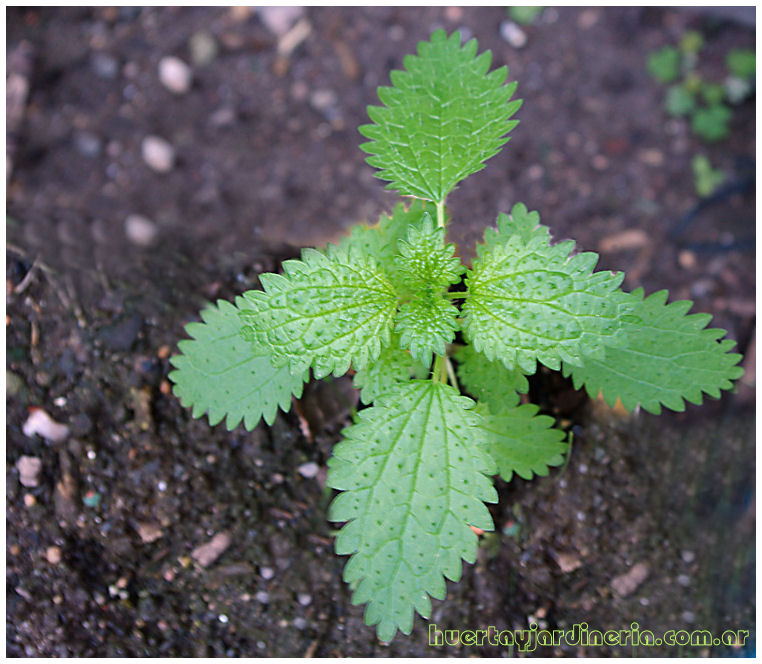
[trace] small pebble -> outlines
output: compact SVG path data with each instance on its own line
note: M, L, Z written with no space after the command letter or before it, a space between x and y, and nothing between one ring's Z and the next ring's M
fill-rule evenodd
M25 456L21 456L17 462L16 467L19 473L19 480L22 485L26 487L31 488L38 486L42 469L42 462L38 457Z
M96 75L104 79L112 79L116 77L119 71L119 64L116 58L106 53L98 52L92 56L91 65Z
M225 624L226 624L230 621L229 620L228 616L224 614L220 614L218 617L219 622Z
M194 65L202 67L208 65L216 59L219 49L216 41L210 32L200 31L193 34L189 41L189 48L191 59Z
M689 550L685 550L681 552L681 557L684 562L688 564L692 563L695 559L695 553Z
M690 586L691 580L689 576L685 574L678 575L677 582L680 586L686 587Z
M101 499L101 495L97 492L92 490L88 490L82 499L83 504L88 507L95 508L99 505Z
M301 617L296 617L293 621L293 623L294 627L300 630L304 630L306 628L307 624L307 623L306 619L300 616Z
M175 94L184 94L188 92L192 83L192 70L185 62L178 58L173 56L165 56L159 61L158 72L160 82L169 90Z
M289 30L304 13L304 8L296 6L273 6L259 8L258 14L262 22L271 32L277 36L282 36Z
M159 525L152 523L144 523L140 522L137 526L136 530L141 539L142 542L147 543L151 543L157 540L163 536L163 531Z
M682 620L686 623L693 623L695 619L695 614L691 611L684 611L681 615Z
M678 262L680 266L684 269L692 269L696 267L697 263L697 258L696 254L689 250L686 249L681 251L678 255Z
M323 112L333 107L337 104L337 96L332 90L326 89L316 89L310 97L310 104L317 110Z
M229 534L223 532L215 535L211 541L194 549L190 556L202 567L208 567L230 546L231 538Z
M102 143L99 137L92 133L87 131L76 132L74 139L75 146L78 152L83 156L90 158L96 157L101 153L102 147Z
M269 602L269 595L270 594L265 591L258 591L255 596L255 599L259 602L264 604Z
M23 434L28 437L32 437L38 435L52 442L61 442L67 438L69 434L69 427L53 420L47 412L40 408L32 408L28 418L22 427Z
M29 508L33 507L36 503L37 502L35 496L32 494L28 493L24 495L24 502L25 506Z
M308 462L299 466L298 469L299 474L306 478L314 478L318 474L319 470L319 465L314 462Z
M511 21L503 21L500 26L500 34L503 40L513 47L519 49L526 45L527 41L526 33L515 23Z
M49 546L46 551L46 558L49 563L54 565L60 563L62 557L62 553L60 547L56 546Z
M141 147L142 156L145 163L154 171L160 173L164 173L168 172L173 168L175 160L175 151L171 144L164 139L157 136L150 135L143 139Z
M306 593L301 593L297 595L297 600L300 605L305 607L310 605L312 601L312 597Z
M157 237L158 231L156 224L146 217L136 214L130 214L125 221L125 232L129 241L137 246L146 247L153 245Z
M626 573L614 578L610 584L613 589L620 597L625 597L631 594L648 578L650 571L648 565L642 561L636 564Z
M263 579L268 580L272 579L273 578L275 574L273 569L269 567L262 567L260 570L260 575Z

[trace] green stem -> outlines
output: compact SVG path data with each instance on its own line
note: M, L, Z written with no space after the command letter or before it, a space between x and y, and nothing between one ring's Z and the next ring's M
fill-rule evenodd
M444 228L445 226L445 201L443 200L435 203L437 211L437 226Z
M464 299L468 297L469 293L467 291L463 291L461 292L448 292L444 294L446 298L455 299Z
M441 382L442 376L442 367L445 357L437 355L435 358L434 365L431 376L431 380L436 383L437 382Z

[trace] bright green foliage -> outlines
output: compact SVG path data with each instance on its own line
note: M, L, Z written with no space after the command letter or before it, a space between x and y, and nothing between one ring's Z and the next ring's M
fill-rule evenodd
M409 353L397 347L392 339L392 345L382 350L378 358L363 369L358 371L354 377L353 382L356 387L361 389L361 398L364 403L369 404L396 385L408 381L416 369L416 365Z
M379 98L385 106L370 106L368 112L374 124L360 126L360 132L371 140L360 147L369 154L368 163L380 169L378 177L391 182L387 188L430 201L442 202L459 181L483 168L485 161L496 154L517 122L508 119L520 108L520 101L508 102L516 87L515 83L505 86L507 68L502 67L488 74L491 58L489 50L476 57L477 43L474 39L461 47L460 33L455 32L448 38L443 29L432 33L431 41L418 43L418 56L410 55L404 58L405 70L391 72L392 87L379 87Z
M531 403L506 409L497 415L480 406L478 410L482 417L482 429L487 432L489 441L487 450L498 466L499 475L506 481L510 483L514 472L523 479L530 480L534 475L545 476L549 474L549 466L562 465L568 445L563 441L564 433L554 427L554 418L544 415L536 415L539 408Z
M647 67L650 74L659 81L663 83L669 83L675 80L679 76L680 70L680 52L672 46L666 46L661 49L653 53L649 54L647 61Z
M301 261L294 260L283 262L285 275L265 274L259 278L265 290L244 292L249 308L241 312L244 336L253 343L271 350L274 365L278 366L288 363L292 373L300 373L312 366L316 377L321 378L332 372L338 377L346 372L352 363L359 370L377 358L383 345L388 344L396 305L396 294L373 258L351 251L336 248L327 255L313 250L305 250Z
M476 351L472 345L467 345L462 347L455 353L454 358L458 363L457 376L462 386L481 404L487 404L491 413L500 413L508 408L515 407L519 402L519 393L526 394L529 388L526 376L518 370L509 370L500 362L491 361L483 354Z
M452 341L458 328L456 319L459 313L457 308L440 297L425 295L402 304L396 318L396 324L395 331L400 334L400 346L409 350L413 358L417 361L427 365L431 363L432 354L445 355L446 351L446 345Z
M210 425L215 425L227 416L226 423L228 430L234 429L242 420L248 430L254 429L262 417L269 425L274 421L278 406L286 412L290 409L292 395L300 398L307 373L292 375L286 367L277 368L272 364L268 350L264 347L256 347L241 338L239 312L247 307L245 300L239 296L236 301L237 307L223 300L201 312L203 323L189 323L185 329L192 338L179 342L180 355L170 359L175 369L168 376L175 384L174 390L184 406L193 408L193 418L208 413Z
M197 417L207 412L212 425L226 417L230 429L242 420L247 428L273 420L278 406L288 410L292 394L299 396L311 367L316 378L352 372L364 403L329 462L328 485L341 491L331 505L329 519L345 523L336 540L336 552L351 555L344 572L356 604L367 603L365 619L385 642L412 629L415 612L428 617L432 598L444 599L447 579L458 580L463 561L475 561L478 538L470 526L491 531L492 519L484 503L498 499L488 474L528 479L562 463L567 446L562 432L532 404L518 405L539 362L572 375L574 384L630 408L683 410L685 400L700 403L703 392L716 397L742 374L730 340L720 341L724 331L706 329L708 315L686 315L691 303L666 304L666 293L622 292L622 273L594 272L595 253L572 254L574 242L553 243L538 214L518 203L485 233L470 270L465 270L447 238L446 196L462 178L476 171L505 143L518 102L509 101L515 86L504 86L505 67L489 73L490 53L476 54L476 41L460 46L460 36L437 31L404 61L406 71L392 73L392 87L378 91L384 106L368 110L375 124L364 126L370 160L400 193L424 199L398 205L375 226L356 226L343 241L283 262L283 274L262 274L262 291L248 291L233 304L222 302L202 312L203 323L190 324L170 376L180 399ZM682 84L700 102L701 81L697 77ZM674 56L662 53L662 68ZM461 395L460 387L479 403Z
M351 250L358 254L373 257L396 288L403 289L405 284L399 282L397 273L398 247L399 241L406 239L410 230L422 226L424 219L437 215L433 204L418 200L413 200L408 207L402 203L396 204L391 216L382 214L378 223L372 226L361 224L353 226L349 235L340 241L339 246L348 251Z
M691 124L692 130L703 139L711 142L724 139L729 135L729 123L732 117L732 112L725 105L716 105L709 108L703 108L699 109L694 113Z
M616 344L619 328L620 306L625 300L616 292L623 278L623 273L593 272L598 256L592 252L569 257L573 242L550 245L547 233L540 227L529 236L528 226L523 226L524 234L518 233L507 238L502 230L485 244L467 277L468 297L463 307L465 317L463 328L468 340L491 360L499 359L511 370L517 367L526 374L534 374L537 360L551 368L559 370L561 361L577 365L582 364L585 357L603 357L604 344ZM510 229L510 223L503 220L503 228Z
M695 404L702 403L702 391L718 399L722 389L732 389L731 381L740 377L744 371L737 365L742 356L729 352L736 343L730 340L717 341L725 335L724 329L705 329L711 318L708 314L686 315L692 304L688 301L679 301L666 305L667 291L660 291L643 300L643 289L638 289L630 295L636 305L632 309L632 317L622 324L626 342L619 347L607 349L605 360L587 359L583 367L564 367L565 373L572 375L576 389L584 383L589 395L596 396L600 390L607 402L612 406L618 397L626 409L631 410L639 406L652 413L660 414L662 405L676 411L685 410L684 399Z
M726 62L728 69L733 76L743 79L752 78L755 76L756 66L756 59L755 52L750 49L734 49L729 51L726 57Z
M400 282L405 284L412 293L440 294L450 285L458 283L465 269L458 258L454 256L455 244L445 244L445 228L435 227L429 215L425 213L420 227L412 226L409 230L407 238L399 241L398 252L394 266Z
M360 412L356 423L344 431L345 440L335 446L329 465L328 485L341 491L330 507L329 520L346 523L336 539L337 554L352 554L343 575L354 591L353 604L367 603L365 623L376 624L380 640L389 642L398 630L410 634L415 611L427 618L432 608L428 595L442 600L446 592L444 576L456 582L462 574L462 561L475 562L478 540L469 525L492 531L493 521L483 502L497 502L497 493L486 475L496 471L493 462L481 449L490 444L482 432L480 418L470 410L474 403L458 394L452 386L430 381L413 381L386 393L374 407Z

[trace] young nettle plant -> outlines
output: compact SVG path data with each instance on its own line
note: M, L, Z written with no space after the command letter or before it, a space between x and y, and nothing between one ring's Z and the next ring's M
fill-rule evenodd
M301 259L284 261L282 274L262 274L263 290L247 291L233 303L219 301L202 312L203 323L189 323L170 377L183 404L216 425L225 418L228 429L273 421L278 407L287 412L312 372L315 379L352 372L364 404L329 460L328 484L339 491L327 515L332 522L345 522L336 539L336 553L351 555L344 572L356 604L366 603L365 620L384 642L412 630L414 611L428 618L431 598L445 598L445 579L459 580L463 561L475 562L478 538L469 526L492 531L493 521L485 504L498 500L491 476L533 478L562 463L567 446L562 432L533 405L518 403L539 363L572 377L575 386L585 385L590 395L659 413L662 406L683 411L685 400L700 404L703 391L716 398L743 373L723 330L706 329L710 315L689 313L690 301L668 303L666 290L645 297L641 288L629 294L620 289L623 273L595 272L596 253L572 254L574 242L552 243L548 228L520 202L486 231L470 269L463 265L446 239L446 198L461 180L478 171L506 143L521 102L511 100L516 83L505 84L507 68L490 71L491 53L478 53L475 39L462 46L459 34L437 31L404 60L405 70L391 72L392 86L378 88L382 105L368 108L373 123L359 129L370 141L361 146L390 188L414 200L407 206L399 204L375 226L358 225L337 245L303 251Z

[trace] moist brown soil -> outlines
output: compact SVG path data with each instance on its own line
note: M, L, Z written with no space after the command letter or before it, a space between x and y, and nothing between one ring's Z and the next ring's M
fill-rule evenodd
M310 386L296 408L251 432L225 430L194 419L167 390L168 357L205 302L258 286L257 275L307 247L335 239L356 221L374 220L397 201L364 163L356 129L388 73L436 27L464 30L519 82L520 122L505 150L451 196L452 236L467 259L485 227L518 200L539 211L557 239L573 237L581 248L599 251L601 269L624 269L627 288L670 289L671 299L691 299L752 358L755 316L754 99L734 109L731 138L707 146L662 110L664 89L645 72L645 55L696 28L707 37L699 66L706 77L721 80L726 52L733 47L754 47L754 28L713 14L640 8L547 10L526 32L526 46L514 49L499 34L505 8L307 8L310 33L288 56L278 55L278 37L256 11L217 9L8 9L7 54L26 41L29 91L15 138L7 197L7 654L13 656L331 656L516 655L517 648L464 645L429 647L427 622L417 618L413 632L385 646L363 622L363 609L352 605L326 517L325 463L357 400L348 377ZM479 556L432 612L439 629L565 629L585 621L591 630L688 630L750 629L751 636L742 650L722 646L589 647L565 644L536 649L532 655L653 655L753 653L755 636L753 359L746 380L735 393L678 414L624 416L576 392L556 374L544 373L533 382L533 397L575 437L568 465L534 481L497 482L501 501L491 508L497 532L483 535ZM218 52L194 65L192 89L176 96L157 80L158 61L171 54L192 63L191 42L201 31L212 37ZM730 177L720 195L699 205L689 163L700 152ZM30 408L42 408L71 431L60 444L22 433ZM140 157L146 135L163 136L176 150L175 166L160 175ZM125 234L125 219L134 213L150 218L159 238L150 248L133 243ZM229 534L230 546L205 568L190 555L220 532ZM21 486L16 465L22 454L40 459L43 468L37 487ZM316 478L297 472L306 461L319 464Z

